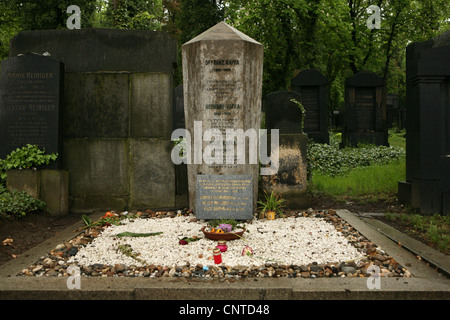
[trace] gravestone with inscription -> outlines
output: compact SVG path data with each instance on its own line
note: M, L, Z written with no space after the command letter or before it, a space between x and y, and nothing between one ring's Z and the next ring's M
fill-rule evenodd
M302 112L298 105L290 100L294 99L300 101L301 95L293 91L280 91L269 93L264 100L264 104L266 127L268 130L279 129L279 165L278 170L274 175L261 176L261 188L269 194L272 192L279 194L287 201L287 207L299 209L309 205L309 201L306 194L307 188L307 161L306 156L308 135L302 132Z
M374 73L369 71L362 71L346 79L345 86L345 122L342 139L343 146L356 146L360 143L365 144L383 145L388 146L388 135L386 123L386 103L383 79Z
M416 209L419 209L421 214L430 215L436 214L449 215L450 211L450 30L437 37L426 41L413 43L406 48L406 133L406 181L398 182L399 202Z
M327 86L328 82L326 77L321 74L318 70L312 69L306 69L297 74L291 81L292 90L300 94L299 100L305 108L306 114L304 125L304 132L308 134L308 137L319 143L329 143L329 138L327 116L327 107L328 91Z
M60 168L61 161L60 106L62 97L64 68L61 62L46 56L34 54L26 54L5 59L1 65L0 96L0 158L5 158L10 152L27 144L37 145L45 149L46 153L59 153L58 160L50 164L48 168Z
M260 127L263 55L263 46L259 43L222 21L182 46L184 101L186 128L192 137L191 146L192 153L191 162L188 167L189 207L194 210L197 217L206 219L221 218L252 219L257 199L259 169L258 156L251 161L250 156L257 153L257 147L258 131ZM234 144L240 140L239 138L229 145L234 152L228 152L225 144L227 131L239 132L240 129L241 137L248 133L252 136L246 141L244 152L238 154ZM211 193L209 187L213 180L224 192ZM232 208L239 206L245 209L238 212ZM230 201L229 205L222 205L220 201Z

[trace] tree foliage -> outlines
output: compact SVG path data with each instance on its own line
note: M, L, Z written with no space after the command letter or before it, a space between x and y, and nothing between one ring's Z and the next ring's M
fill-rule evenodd
M322 72L329 80L329 110L340 109L344 102L344 79L362 70L372 70L386 81L387 91L400 93L400 104L404 102L405 88L405 48L411 42L429 39L449 29L450 3L446 0L254 0L42 0L0 0L0 59L7 56L9 40L20 30L52 29L66 28L67 6L74 4L81 8L81 28L95 27L129 29L162 30L170 32L178 40L179 46L222 20L227 22L264 45L263 94L289 88L290 81L298 70L314 68ZM371 13L367 9L371 4L381 8L381 29L369 29L365 24ZM180 82L181 67L176 74L175 85Z

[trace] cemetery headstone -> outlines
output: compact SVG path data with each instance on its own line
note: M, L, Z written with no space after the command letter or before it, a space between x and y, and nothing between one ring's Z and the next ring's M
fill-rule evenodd
M342 142L344 146L356 146L360 143L365 144L383 145L388 146L388 136L386 122L386 104L383 79L374 73L369 71L362 71L346 79L345 86L345 123L342 138Z
M407 114L406 121L406 181L399 182L399 201L414 208L419 209L422 214L432 215L436 213L446 215L450 214L450 77L450 31L447 32L433 39L410 44L407 48L406 55L406 62L407 68L406 72L407 82L406 110Z
M5 59L1 65L0 100L0 158L5 158L11 151L29 144L36 145L45 149L46 153L59 153L58 160L51 163L48 167L53 169L60 168L61 162L60 108L63 95L63 80L64 67L62 63L50 57L36 54L26 54Z
M186 125L186 129L192 136L192 160L188 167L189 205L198 218L211 219L219 217L224 218L251 219L256 205L258 186L259 166L258 161L253 162L248 158L257 146L248 142L245 147L245 162L238 161L236 149L232 158L220 138L225 141L227 129L247 131L252 129L257 136L260 126L261 108L263 45L225 23L221 22L186 43L182 46L184 102ZM203 196L213 196L212 205L221 200L219 195L202 193L197 198L196 193L204 191L211 180L220 182L222 186L232 189L237 176L242 176L252 181L244 192L234 194L241 199L233 199L234 204L238 202L252 204L243 206L245 210L237 213L224 205L207 210L199 199ZM215 137L210 140L205 137L206 131L213 132ZM212 140L217 143L215 149L211 151ZM199 150L195 148L195 143L201 143ZM248 196L250 189L252 196Z
M305 108L306 114L304 126L304 132L308 134L308 137L319 143L329 143L327 103L328 95L328 91L327 87L328 83L327 79L318 70L312 69L306 69L297 74L291 81L292 90L300 94L299 100Z
M261 176L261 188L270 194L273 190L273 192L282 196L287 202L288 207L295 208L300 208L308 206L309 202L308 198L306 194L307 188L307 161L306 157L307 147L307 134L303 133L302 126L303 113L297 104L291 100L300 101L301 95L293 91L280 91L267 94L264 104L266 125L267 130L279 129L279 166L276 174L265 176Z

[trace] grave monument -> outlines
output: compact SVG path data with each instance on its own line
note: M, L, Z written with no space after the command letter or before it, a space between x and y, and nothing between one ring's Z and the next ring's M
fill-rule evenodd
M297 74L291 81L292 90L300 94L299 100L305 108L306 114L303 131L313 140L318 143L329 143L329 137L327 117L328 81L326 77L321 74L318 70L312 69L306 69Z
M268 130L279 129L279 167L277 172L272 175L261 176L261 188L270 194L273 190L274 193L279 194L287 201L287 206L291 208L302 208L309 205L309 201L306 196L307 186L307 141L308 135L303 132L302 123L306 123L300 108L292 99L300 102L302 97L300 93L292 91L279 91L268 94L265 99L264 104L266 127Z
M407 66L406 75L407 79L406 128L406 181L399 182L398 189L400 202L417 209L423 214L430 215L437 214L450 215L450 31L430 40L413 43L408 46L406 52Z
M61 168L61 157L60 106L63 98L64 76L64 67L62 63L50 57L36 54L25 54L4 60L1 64L0 97L0 158L4 159L10 152L28 144L37 145L48 153L59 153L58 160L51 163L47 168Z
M345 123L342 138L342 142L343 146L356 146L360 143L365 144L383 145L388 146L388 135L386 123L386 102L383 79L371 71L362 71L346 79L345 84Z
M262 71L263 63L263 45L225 23L221 22L186 43L182 47L184 103L186 128L193 138L191 142L193 153L188 168L189 205L198 218L209 219L221 218L252 219L256 204L258 189L259 163L257 159L249 159L256 153L258 148L254 140L258 138L261 114ZM226 141L227 131L233 131L243 137ZM245 140L245 150L241 153L234 146ZM200 144L201 148L195 148L195 143Z

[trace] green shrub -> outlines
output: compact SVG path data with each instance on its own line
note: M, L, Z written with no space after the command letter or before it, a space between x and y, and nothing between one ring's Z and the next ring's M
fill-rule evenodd
M24 191L16 191L8 192L4 187L0 186L0 220L4 220L10 218L19 218L31 213L43 211L46 207L45 202L34 198L28 194Z
M311 173L316 172L325 175L335 176L347 173L352 169L359 167L365 167L373 165L380 165L387 164L395 160L401 159L405 157L405 150L400 147L392 147L368 145L361 145L356 148L339 148L339 139L331 133L330 138L330 144L324 144L316 143L310 140L308 143L307 154L309 179L311 179Z
M0 160L0 184L5 185L7 176L7 170L11 169L20 168L25 168L38 167L44 165L48 165L50 161L54 161L58 158L58 154L45 154L45 150L41 150L38 146L28 144L22 148L18 148L10 153L4 160Z

